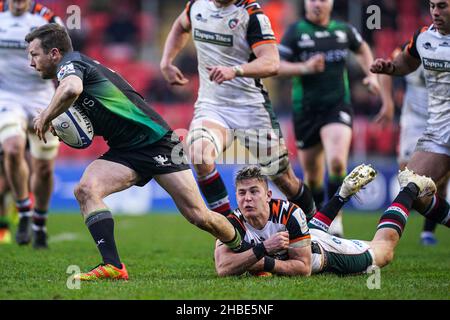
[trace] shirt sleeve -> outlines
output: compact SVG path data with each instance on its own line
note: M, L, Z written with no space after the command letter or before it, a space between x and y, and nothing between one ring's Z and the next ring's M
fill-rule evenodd
M417 41L418 37L421 33L426 31L428 28L429 27L424 27L416 31L412 38L410 40L406 48L406 52L410 54L412 56L418 59L420 59L420 55L417 49Z
M364 41L361 35L355 27L349 24L347 24L348 27L347 34L349 42L349 49L354 52L359 50L359 49Z
M294 210L288 219L286 226L287 230L289 233L289 241L291 247L303 247L311 245L311 238L305 214L298 206L295 206Z
M249 22L247 30L247 40L249 44L252 49L260 45L268 43L276 44L276 39L273 31L271 25L269 18L264 14L259 5L255 1L247 6L247 10L249 13Z
M57 78L59 82L63 80L65 78L71 75L74 75L78 77L82 80L83 80L86 72L86 67L85 67L80 63L76 61L67 61L60 66L57 72Z
M195 1L196 0L189 0L186 4L186 10L185 8L186 13L189 23L191 23L191 10L192 6Z
M298 52L297 43L298 39L296 29L297 31L297 24L292 24L283 35L282 39L278 47L281 59L286 61L295 62L297 61Z

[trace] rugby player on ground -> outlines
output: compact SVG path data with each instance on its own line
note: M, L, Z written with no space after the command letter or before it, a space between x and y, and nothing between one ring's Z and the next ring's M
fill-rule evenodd
M344 180L338 191L308 223L302 210L296 205L284 200L272 199L272 193L267 184L267 179L262 173L260 168L256 166L245 167L238 172L235 180L238 208L227 217L240 233L242 238L254 247L241 253L234 253L219 241L216 242L215 257L216 270L219 276L239 275L248 272L258 275L267 275L274 274L296 276L307 276L318 273L329 272L343 275L364 273L372 265L383 267L391 262L398 241L385 231L397 232L397 225L386 224L387 213L382 215L379 226L372 241L350 240L337 237L328 233L330 225L344 204L357 192L375 178L376 172L370 165L359 165ZM434 186L431 179L415 175L414 182L426 188ZM400 185L405 183L400 179Z

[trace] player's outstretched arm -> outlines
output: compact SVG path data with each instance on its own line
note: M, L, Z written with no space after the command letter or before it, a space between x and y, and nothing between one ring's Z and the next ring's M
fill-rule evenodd
M184 85L189 81L177 67L173 65L173 62L179 53L186 45L190 37L191 25L188 18L186 10L184 10L174 22L165 43L160 66L161 71L165 79L172 85Z
M55 92L55 93L48 107L34 118L34 128L38 137L46 143L45 134L49 128L51 121L64 112L76 101L83 90L83 85L82 80L77 76L71 75L61 80L61 81Z
M323 54L318 54L313 56L304 62L292 62L281 60L280 63L280 68L277 76L300 76L318 73L325 71L325 59Z

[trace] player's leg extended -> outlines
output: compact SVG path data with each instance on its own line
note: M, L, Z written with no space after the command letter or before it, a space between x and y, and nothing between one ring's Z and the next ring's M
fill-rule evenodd
M93 280L99 278L110 278L127 279L128 277L126 270L120 260L117 250L114 237L114 221L110 210L104 202L103 199L110 194L124 190L135 184L139 178L135 171L121 164L109 161L99 159L91 163L86 169L79 183L75 188L74 193L79 205L86 224L92 236L103 259L104 266L95 267L91 272L79 275L82 280Z
M2 146L4 154L4 166L5 174L18 210L20 218L19 225L16 235L16 240L18 244L28 244L31 240L31 227L32 205L29 196L29 167L25 157L26 139L25 120L21 115L7 110L0 115L0 142Z
M322 208L325 202L324 178L325 168L325 160L323 147L321 143L315 145L308 148L298 150L298 157L302 168L304 173L304 180L306 184L310 189L312 193L315 203L318 209Z
M191 223L208 232L223 242L233 250L237 250L241 244L240 234L231 224L226 217L213 211L208 210L198 190L197 185L190 169L182 171L154 176L155 180L170 194L177 207L185 218Z
M308 225L311 229L319 229L325 232L329 233L330 226L340 210L350 199L354 195L369 183L374 180L377 174L376 170L370 165L362 164L353 169L350 174L347 175L344 180L338 191L314 216L309 222Z
M11 244L11 239L10 224L7 216L7 212L5 207L6 205L6 194L8 190L8 187L6 179L4 175L2 155L0 153L0 244Z
M352 129L347 125L340 123L331 123L322 127L320 133L323 146L325 151L325 155L328 172L328 176L327 189L328 199L331 199L338 189L345 177L347 170L347 164L352 136ZM343 237L342 210L335 220L329 232Z
M197 174L197 180L199 187L205 198L210 209L226 216L231 213L231 209L227 190L223 181L219 173L216 168L215 161L221 152L232 142L227 129L217 123L209 121L200 121L192 124L187 140L191 162Z
M437 244L437 240L434 233L438 224L438 223L425 217L425 220L422 233L421 234L421 243L424 245L433 245ZM437 186L437 196L436 200L439 199L447 199L447 186L449 181L450 173L447 177L437 183L436 188Z
M49 132L46 134L47 144L37 138L37 136L33 133L29 133L30 150L31 158L31 166L32 170L31 177L31 191L33 192L35 199L33 218L33 244L34 248L47 248L47 236L46 223L50 198L52 193L54 178L53 174L54 170L55 159L57 155L59 143L58 139Z
M413 202L415 202L429 206L432 213L433 218L448 216L448 203L445 211L445 206L441 205L434 207L432 199L437 199L433 195L436 191L436 186L431 178L417 174L407 169L399 173L399 182L401 190L390 206L385 211L380 219L374 238L371 242L371 246L375 253L376 266L382 267L393 261L395 247L396 247L405 227L410 210L413 208ZM413 159L409 162L416 168L419 168L420 163ZM445 162L433 167L445 166ZM440 169L437 169L435 173L439 173ZM432 159L429 158L424 160L430 161ZM428 162L431 167L433 162ZM431 168L429 172L433 173Z

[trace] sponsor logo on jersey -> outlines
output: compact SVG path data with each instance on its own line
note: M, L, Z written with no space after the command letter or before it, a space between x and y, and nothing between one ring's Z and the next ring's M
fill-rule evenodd
M346 43L348 42L348 38L346 33L345 32L340 30L337 30L334 32L337 38L337 42L340 43Z
M195 17L196 20L202 22L206 23L207 21L207 19L202 17L202 14L200 13L198 13Z
M299 48L315 47L315 41L311 39L310 35L308 34L302 34L301 36L301 40L298 41L297 44Z
M446 72L450 72L450 61L441 60L433 59L423 58L423 65L425 69L435 71Z
M198 29L194 29L194 40L200 41L228 47L232 47L233 45L233 35L231 35L216 33L211 32Z
M263 35L274 35L269 18L266 15L262 14L258 14L257 17L260 25L261 31Z
M73 74L75 73L75 69L73 64L71 63L69 63L62 66L57 75L58 80L59 80L63 79L66 75Z
M319 38L323 38L330 37L330 33L327 31L317 31L313 34L315 34L315 37Z
M231 19L228 23L228 25L232 31L235 27L236 28L239 23L239 20L236 18Z
M437 48L432 46L430 42L427 42L423 44L423 48L427 50L435 51Z
M217 19L223 19L223 15L222 17L219 13L216 13L209 16L212 18Z

